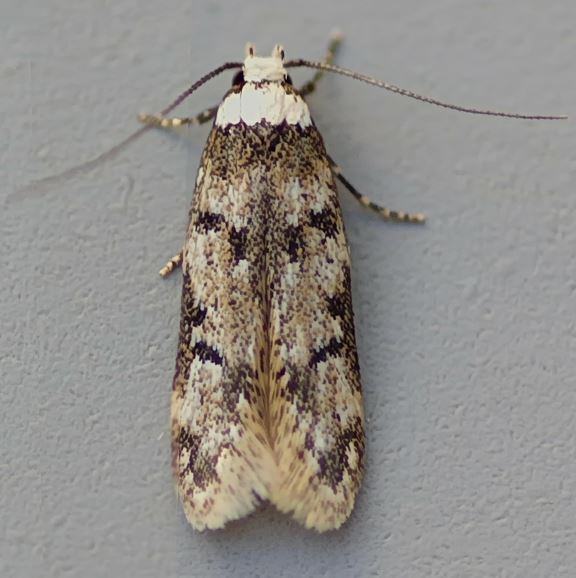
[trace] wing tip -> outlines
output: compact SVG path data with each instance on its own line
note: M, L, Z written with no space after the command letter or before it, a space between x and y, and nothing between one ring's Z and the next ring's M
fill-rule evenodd
M223 501L214 500L208 507L202 508L195 508L193 504L182 499L183 508L186 517L191 526L197 531L202 532L206 530L217 530L222 529L229 523L247 516L254 512L267 499L262 497L253 490L249 494L245 494L243 499L239 499Z
M277 493L271 497L270 501L280 512L290 515L299 523L307 529L314 530L320 533L339 529L349 518L354 506L355 496L342 497L336 494L330 489L322 487L319 492L311 495L295 497L281 493ZM328 491L332 494L327 496L317 495L323 493L327 495Z

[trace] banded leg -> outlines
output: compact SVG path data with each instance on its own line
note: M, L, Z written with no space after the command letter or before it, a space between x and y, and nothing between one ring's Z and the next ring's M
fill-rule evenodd
M170 118L153 115L143 114L138 116L139 121L146 125L157 126L163 128L176 128L187 125L200 125L210 121L216 114L218 107L212 107L203 111L194 117L176 118ZM159 272L160 276L165 277L169 276L174 270L181 266L183 255L181 250L178 254L171 258Z
M159 272L160 276L165 277L169 275L177 268L182 265L183 253L181 250L180 252L169 260L166 264Z
M138 116L138 120L145 125L161 127L162 128L178 128L182 126L199 125L205 124L214 118L219 107L215 106L205 110L193 117L176 117L172 118L146 114L141 114Z
M374 203L367 197L359 192L342 174L341 168L337 165L331 157L328 157L333 171L337 178L356 199L363 206L375 212L382 218L387 221L408 223L415 224L423 224L427 218L421 213L409 213L392 210Z
M323 62L327 64L332 64L343 39L343 35L339 32L333 33ZM324 76L324 71L318 70L310 81L307 82L299 89L300 95L304 97L314 92L320 79Z

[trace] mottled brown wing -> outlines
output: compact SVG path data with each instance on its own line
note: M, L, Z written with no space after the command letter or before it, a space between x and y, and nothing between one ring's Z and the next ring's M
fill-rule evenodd
M273 127L264 123L249 127L242 124L213 129L201 163L184 255L184 283L179 347L172 402L172 440L174 472L186 515L196 529L217 528L252 511L261 500L268 500L306 526L321 531L339 527L351 512L362 475L364 442L363 415L350 294L349 255L333 178L320 136L314 126L304 128L286 123Z
M264 226L259 187L261 176L254 165L246 162L243 146L225 130L214 128L209 137L198 176L183 260L184 285L182 298L180 336L171 407L172 437L172 462L178 490L188 520L197 530L222 527L227 521L243 517L269 496L270 489L278 484L274 478L277 472L268 439L266 412L267 362Z
M350 515L362 479L364 447L364 421L358 361L355 342L350 282L350 257L333 176L320 134L313 125L303 130L296 127L284 127L275 148L269 176L273 218L268 234L268 277L270 372L268 403L270 438L278 468L277 485L273 486L269 499L282 511L289 512L305 526L320 531L338 528Z

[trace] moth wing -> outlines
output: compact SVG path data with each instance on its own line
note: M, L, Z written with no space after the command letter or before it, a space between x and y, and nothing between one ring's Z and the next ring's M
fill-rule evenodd
M183 260L184 287L182 297L180 335L171 409L172 435L172 462L178 490L188 521L198 530L218 528L249 513L269 497L276 470L265 423L267 344L265 336L264 271L260 231L248 192L252 186L248 178L235 173L239 164L226 161L233 145L214 128L208 141L199 173ZM238 190L232 190L229 183L241 183Z
M178 490L187 518L196 529L217 528L252 511L263 500L268 500L306 526L321 531L339 527L350 515L362 476L364 445L363 412L350 295L350 260L335 185L320 135L313 126L304 130L286 124L278 127L230 127L225 131L212 130L201 164L183 261L184 283L179 348L172 401L172 456ZM266 166L251 161L260 148L268 160Z
M350 257L334 180L319 133L312 126L306 134L298 138L299 156L306 163L289 164L275 182L278 192L278 204L275 208L275 255L269 270L270 310L269 322L270 372L269 410L271 429L270 435L279 471L278 481L269 498L282 511L292 513L295 519L307 527L321 531L338 528L350 515L362 479L364 448L364 417L353 321L350 280Z

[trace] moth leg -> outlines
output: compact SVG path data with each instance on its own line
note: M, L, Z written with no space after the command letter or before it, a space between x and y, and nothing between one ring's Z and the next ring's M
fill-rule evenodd
M181 265L183 258L183 252L181 251L169 260L166 264L159 272L160 276L165 277L169 275L177 268Z
M323 62L327 64L332 64L343 39L343 36L339 31L332 34L328 48ZM314 75L312 79L304 84L299 90L300 95L304 97L314 92L320 79L321 79L325 72L319 70Z
M205 110L193 117L175 117L171 118L154 115L145 114L141 114L138 116L138 120L145 125L155 126L163 128L176 128L189 125L200 125L210 121L216 114L219 107L215 106Z
M332 170L337 178L356 199L360 204L375 212L386 221L420 224L424 223L426 219L425 215L421 213L408 213L389 209L374 203L367 197L359 192L342 174L341 168L329 157Z

